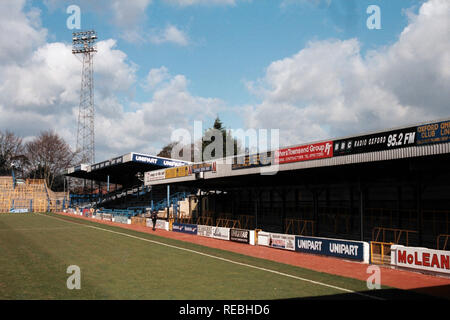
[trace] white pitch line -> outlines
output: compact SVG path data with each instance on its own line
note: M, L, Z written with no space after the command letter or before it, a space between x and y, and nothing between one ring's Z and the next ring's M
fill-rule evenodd
M354 294L377 300L385 300L383 298L364 294L362 293L347 289L316 281L292 275L269 269L235 261L228 259L204 253L190 249L179 247L161 242L135 236L125 233L83 224L81 224L83 226L99 230L132 238L168 247L204 256L223 261L234 264L251 268L283 276L310 283L331 288L336 290ZM57 219L69 223L80 225L80 224L70 221L56 217L43 215L47 217Z

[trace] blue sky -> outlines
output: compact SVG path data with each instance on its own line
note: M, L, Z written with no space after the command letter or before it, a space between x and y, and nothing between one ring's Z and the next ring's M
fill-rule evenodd
M336 0L330 3L324 0L285 1L261 0L252 1L239 1L234 5L195 5L184 7L169 4L162 1L154 1L148 6L139 21L138 28L144 33L149 30L173 25L184 31L189 38L189 45L181 46L173 43L159 44L130 41L119 35L125 29L112 22L113 14L106 9L103 12L97 8L84 7L79 3L82 15L81 22L81 29L96 29L100 39L114 38L118 40L117 48L125 52L129 60L138 65L137 76L144 79L149 69L165 66L172 72L186 75L190 80L191 92L198 95L216 97L224 100L233 105L245 104L256 99L247 91L243 81L263 77L265 68L273 61L294 54L303 48L308 41L336 38L341 39L358 38L362 44L362 54L366 50L390 44L395 41L408 22L404 9L418 7L422 0ZM68 5L79 2L73 0L59 5L56 9L50 8L40 1L31 2L42 9L42 23L55 41L70 42L72 32L66 28L66 19L70 16L65 11ZM369 30L366 25L366 20L370 15L365 12L370 4L377 4L381 10L382 30ZM145 101L147 95L138 89L135 101Z
M208 127L218 114L228 128L284 128L282 144L286 144L337 137L342 135L406 124L428 117L447 116L446 96L441 96L427 106L423 102L447 86L448 75L446 62L448 33L440 32L448 27L445 17L450 12L445 0L176 0L96 1L80 0L62 1L56 0L34 1L21 0L7 8L25 30L15 42L25 47L23 61L11 56L3 65L3 72L54 56L55 69L61 68L61 63L69 66L65 77L71 84L45 83L30 79L33 88L50 96L41 98L67 114L60 128L49 119L53 116L24 103L28 98L18 101L19 109L39 113L43 120L42 126L50 124L73 144L73 124L77 110L76 96L78 92L81 67L69 56L63 59L60 53L71 45L71 31L66 27L67 7L74 4L81 8L81 30L94 29L98 32L100 50L95 59L96 108L105 115L97 117L99 158L109 157L127 151L155 152L170 140L170 131L178 126L164 122L175 113L181 113L172 119L182 127L191 128L193 120L203 120ZM381 11L381 30L369 30L365 23L370 15L365 12L369 5L378 5ZM422 45L433 46L433 57L420 53ZM420 83L421 77L435 79L425 89ZM112 139L108 133L113 129L121 133ZM406 73L416 70L417 82ZM34 134L30 129L22 134L30 138ZM430 59L443 62L438 69ZM162 78L151 78L148 74L152 71ZM427 30L434 30L430 38L424 36ZM311 129L298 129L296 122ZM383 110L389 104L391 116ZM25 78L26 70L22 70L21 84ZM6 48L9 39L0 39ZM413 85L420 86L420 90L411 90ZM165 131L162 122L169 128ZM147 120L138 125L140 119ZM153 131L143 127L154 127Z

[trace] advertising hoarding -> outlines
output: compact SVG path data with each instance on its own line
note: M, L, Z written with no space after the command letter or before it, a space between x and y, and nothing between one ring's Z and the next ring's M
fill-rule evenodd
M295 162L326 158L333 157L333 141L328 141L326 142L305 145L289 148L281 149L275 152L275 163L281 164Z
M239 229L231 229L230 232L230 240L235 242L246 243L250 243L250 232L249 230Z
M211 171L215 172L216 170L216 162L211 162L213 163L205 163L193 164L192 167L192 173L207 172Z
M416 146L417 127L410 127L407 128L373 134L366 135L333 141L333 156L339 156L362 153L389 150L411 146Z
M417 145L450 142L450 119L449 121L445 121L423 125L417 127Z
M295 239L295 250L299 252L303 252L323 255L356 260L361 261L365 260L364 251L364 245L368 248L368 244L364 242L356 241L351 241L336 239L312 237L296 236Z
M401 267L416 269L435 272L450 274L450 251L437 250L417 247L408 247L400 245L391 245L391 264Z
M268 152L266 153L262 153L240 156L233 158L232 169L233 170L251 168L257 167L268 166L275 163L274 160L274 154L276 154L272 152Z
M141 163L152 164L163 167L176 167L186 165L186 162L178 161L169 159L165 159L157 157L146 155L141 154L133 153L132 157L132 161Z
M270 239L269 246L276 248L290 250L294 251L295 249L295 235L290 235L274 233L270 233Z
M190 224L174 223L173 223L172 227L172 231L177 232L178 232L197 235L197 225Z

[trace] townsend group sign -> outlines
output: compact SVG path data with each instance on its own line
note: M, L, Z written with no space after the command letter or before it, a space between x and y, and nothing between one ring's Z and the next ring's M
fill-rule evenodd
M399 245L393 245L391 248L391 264L396 266L417 269L434 272L450 274L450 251L436 250L425 248L411 247L407 247Z
M329 158L333 156L333 144L331 140L326 142L318 143L288 148L277 150L275 153L275 163L280 164L303 161L319 159L325 158Z

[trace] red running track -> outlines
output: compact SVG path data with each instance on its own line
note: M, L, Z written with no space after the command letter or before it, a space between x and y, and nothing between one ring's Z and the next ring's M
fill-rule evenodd
M174 239L229 251L259 258L275 261L321 272L366 281L370 275L367 271L368 264L335 258L302 253L262 246L256 246L211 238L169 231L158 229L155 231L148 227L97 220L77 215L62 213L57 213L66 216L74 217L99 223L157 235L162 237ZM413 290L419 292L450 299L450 278L424 274L418 272L394 269L387 266L380 266L381 274L381 284L387 286L407 290Z

